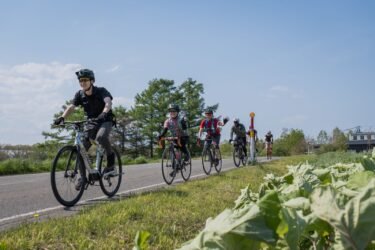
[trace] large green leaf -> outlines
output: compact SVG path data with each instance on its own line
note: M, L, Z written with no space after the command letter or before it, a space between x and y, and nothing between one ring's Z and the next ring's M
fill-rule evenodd
M206 222L206 227L199 234L196 238L191 241L184 244L181 249L241 249L258 249L260 242L265 242L269 244L275 244L277 239L275 239L273 230L267 227L265 220L259 208L256 204L252 203L240 209L234 210L226 209L214 219L211 219Z
M331 224L340 234L341 243L345 248L360 249L364 249L369 244L371 240L375 238L375 180L372 180L359 194L348 202L344 208L338 208L336 200L336 192L332 187L320 188L313 193L311 197L312 201L311 208L313 213L314 213L320 218Z
M275 233L275 237L277 237L276 232L276 230L280 222L280 219L278 215L281 208L280 201L278 197L278 195L276 191L269 191L265 196L260 199L257 203L265 219L266 223L266 224L269 228L273 229Z
M354 174L350 176L346 186L351 189L355 190L359 190L367 186L370 181L375 178L375 173L371 171L362 171L364 172L359 172Z
M283 220L283 229L279 228L278 230L279 236L285 239L289 247L289 249L293 250L298 249L298 244L302 238L305 228L307 225L307 221L305 217L303 215L301 211L298 211L294 209L286 208L282 208L281 211L281 216Z

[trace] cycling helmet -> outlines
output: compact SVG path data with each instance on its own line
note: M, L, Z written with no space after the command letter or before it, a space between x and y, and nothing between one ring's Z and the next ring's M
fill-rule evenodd
M238 119L240 118L235 118L233 122L236 124L238 124L240 120Z
M174 112L172 111L179 112L180 112L180 109L178 105L174 104L169 104L168 109L169 112Z
M91 80L95 81L95 76L93 71L89 69L82 69L76 72L76 73L78 80L81 78L89 78Z
M212 108L208 108L205 110L205 114L213 114L213 112Z

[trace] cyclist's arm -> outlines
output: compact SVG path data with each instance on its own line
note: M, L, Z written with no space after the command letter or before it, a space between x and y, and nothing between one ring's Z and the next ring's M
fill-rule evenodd
M104 99L105 105L103 111L105 113L107 113L111 110L112 106L112 101L110 97L105 97Z
M168 128L166 127L164 127L163 131L160 135L160 137L164 137L168 130Z
M65 110L62 115L62 116L64 119L69 116L72 112L74 112L76 106L72 104L70 104Z

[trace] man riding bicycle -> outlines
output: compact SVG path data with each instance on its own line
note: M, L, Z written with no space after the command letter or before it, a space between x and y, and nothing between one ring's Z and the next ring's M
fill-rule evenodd
M168 107L168 111L170 116L166 121L165 119L163 132L158 136L158 138L159 142L161 138L164 137L168 130L169 130L173 137L178 137L180 140L181 151L184 153L184 161L185 163L189 162L190 158L187 148L186 144L187 145L189 138L187 131L187 128L186 117L180 118L179 115L180 109L178 105L174 104L170 104Z
M266 151L269 151L267 150L272 149L273 140L273 136L271 132L272 131L267 131L269 132L265 135Z
M98 87L94 86L95 78L94 72L89 69L82 69L76 72L76 73L81 89L82 90L77 91L71 104L66 109L61 116L54 120L55 125L63 124L65 119L74 111L76 106L83 106L84 112L88 119L95 119L94 121L90 121L85 127L85 133L86 135L83 141L84 146L87 151L91 145L90 139L94 140L103 146L107 154L107 166L103 173L109 173L115 170L115 155L110 144L109 135L113 126L114 116L112 112L112 95L103 87ZM97 175L96 178L100 178Z
M241 123L240 122L238 118L234 118L234 123L231 129L230 139L229 142L232 142L233 140L233 134L236 134L235 141L242 142L242 146L244 153L245 157L247 157L246 140L246 130L245 126Z
M205 116L206 118L201 121L200 126L199 133L199 137L200 139L203 132L207 132L207 136L211 139L216 143L216 147L219 148L219 145L221 136L221 132L219 126L223 126L224 124L219 119L215 118L213 118L213 111L210 107L205 110Z

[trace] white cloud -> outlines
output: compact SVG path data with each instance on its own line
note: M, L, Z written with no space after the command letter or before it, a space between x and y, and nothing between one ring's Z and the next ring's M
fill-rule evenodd
M261 96L263 96L268 99L285 98L299 99L304 98L304 96L303 91L299 90L291 90L288 86L282 85L276 85L271 87L270 87L266 93Z
M108 72L114 72L120 69L120 65L116 65L111 68L106 71Z
M53 62L48 64L32 63L21 64L10 67L0 67L0 110L1 120L0 131L7 131L7 135L3 137L0 143L23 144L33 143L44 140L40 133L44 130L48 130L53 118L53 114L61 110L61 106L65 103L66 98L62 93L66 87L73 87L75 77L74 72L81 66L78 64L64 64L57 62Z

